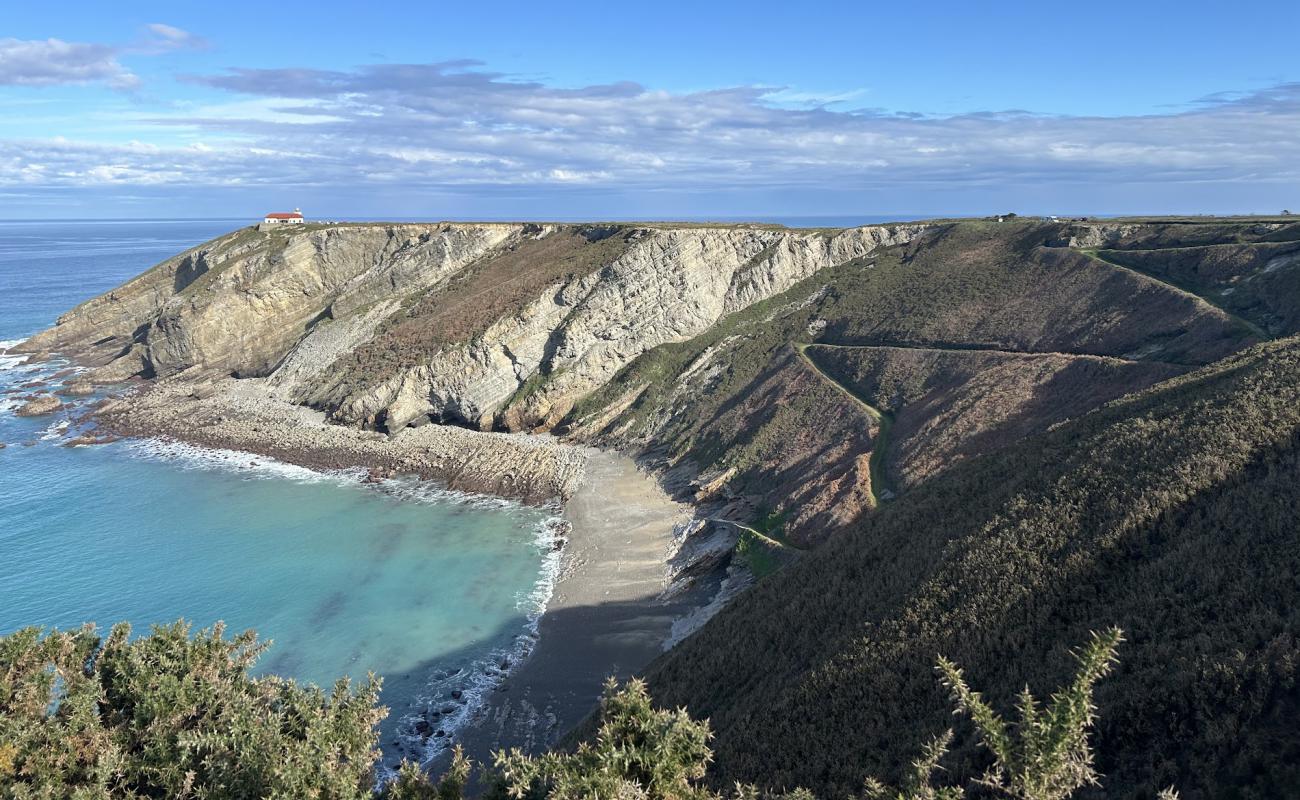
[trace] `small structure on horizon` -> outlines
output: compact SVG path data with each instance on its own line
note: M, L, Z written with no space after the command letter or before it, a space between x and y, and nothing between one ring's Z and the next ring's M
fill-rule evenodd
M296 208L291 213L279 212L268 213L263 220L263 224L303 224L305 221L300 209Z

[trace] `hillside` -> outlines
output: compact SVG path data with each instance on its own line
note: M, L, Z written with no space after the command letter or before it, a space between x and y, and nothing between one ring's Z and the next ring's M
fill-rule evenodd
M575 438L643 452L649 464L726 483L725 494L747 498L754 518L774 513L784 520L785 536L803 545L819 542L882 498L912 487L949 464L1000 447L1120 396L1229 354L1265 336L1254 325L1172 284L1106 262L1065 244L1078 235L1067 225L1036 222L1000 223L971 221L937 226L921 239L820 271L779 295L725 318L699 337L651 349L578 404L564 424ZM1089 243L1136 232L1154 236L1148 226L1087 226ZM879 486L870 486L868 462L875 461ZM890 431L883 444L878 431L882 418Z
M1040 692L1063 683L1073 664L1063 648L1115 624L1127 631L1119 672L1101 688L1097 752L1108 791L1144 797L1173 782L1186 797L1276 797L1300 782L1296 635L1300 563L1295 512L1300 460L1300 225L1283 220L936 221L832 230L743 225L467 223L320 225L240 230L199 246L78 307L16 350L70 355L91 368L76 383L134 383L135 391L96 412L115 431L242 449L323 468L365 464L380 477L402 472L534 503L570 497L585 462L578 450L531 432L629 453L696 512L666 560L673 576L722 571L731 589L758 583L653 665L648 675L656 701L711 718L718 735L713 781L811 787L824 797L858 790L863 774L891 778L952 720L933 667L939 653L953 659L1002 707L1027 682ZM961 782L986 766L962 726L945 767ZM684 636L732 595L723 591L674 636Z
M809 786L829 795L856 790L863 772L896 775L930 737L954 724L932 666L940 653L958 662L995 703L1007 707L1024 684L1040 690L1061 684L1073 665L1063 648L1114 623L1127 631L1120 668L1098 693L1100 721L1095 743L1109 796L1148 796L1173 783L1185 797L1284 797L1297 786L1300 641L1300 560L1295 513L1300 476L1300 337L1265 344L1118 401L1015 446L950 468L740 598L648 671L655 701L709 717L718 733L715 779L720 785L736 779ZM960 781L982 768L967 725L957 724L956 752L944 765Z

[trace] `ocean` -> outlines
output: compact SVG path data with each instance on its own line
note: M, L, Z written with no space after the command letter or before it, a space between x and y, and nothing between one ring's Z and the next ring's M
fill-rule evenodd
M33 381L48 380L60 365L25 366L18 357L0 356L0 498L0 635L31 625L66 629L93 622L102 629L127 620L137 633L183 618L198 629L223 621L230 632L251 628L274 643L257 669L329 686L341 675L363 680L369 671L384 677L382 701L391 711L380 732L386 763L401 757L432 758L469 716L505 665L516 663L529 651L559 567L547 529L553 513L495 499L455 494L403 479L367 486L358 472L319 473L243 453L206 450L163 441L135 440L96 446L65 447L85 408L68 408L51 416L20 418L13 414ZM0 222L0 349L54 323L58 314L191 246L245 223L220 221Z

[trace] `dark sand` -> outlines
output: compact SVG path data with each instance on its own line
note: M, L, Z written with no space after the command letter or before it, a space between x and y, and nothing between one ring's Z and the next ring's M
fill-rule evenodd
M515 746L534 753L552 745L588 715L598 702L604 681L611 675L623 680L643 669L660 653L674 619L690 610L697 598L689 596L662 602L658 597L665 587L665 561L671 544L673 524L690 517L689 507L671 500L652 477L638 470L630 458L616 453L590 450L583 482L565 507L564 516L574 525L565 554L565 569L540 625L540 638L531 656L514 670L494 693L476 722L462 731L458 739L474 761L491 764L491 751Z

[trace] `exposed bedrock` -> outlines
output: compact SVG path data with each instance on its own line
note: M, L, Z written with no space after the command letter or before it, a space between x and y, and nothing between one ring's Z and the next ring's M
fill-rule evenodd
M822 268L864 256L876 248L908 241L926 231L926 225L868 227L829 232L757 227L666 227L457 224L304 226L293 231L244 229L195 248L63 316L56 326L22 345L25 350L70 352L96 366L88 380L113 383L134 376L265 377L280 396L326 410L332 421L393 431L429 419L516 430L551 426L586 395L639 355L661 344L687 340L712 326L721 317L784 290Z
M427 288L520 231L520 225L361 225L357 226L312 226L291 232L244 229L208 242L162 263L124 285L63 314L57 325L19 346L27 352L56 351L74 354L102 367L90 379L111 383L135 375L166 377L186 370L254 376L267 375L306 334L328 319L352 317L371 304Z

